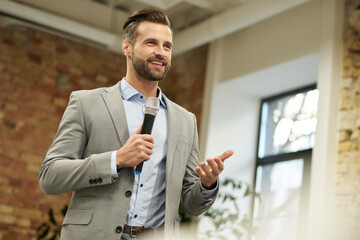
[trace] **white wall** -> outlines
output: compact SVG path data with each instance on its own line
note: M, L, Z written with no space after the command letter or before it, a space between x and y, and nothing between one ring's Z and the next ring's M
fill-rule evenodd
M259 116L260 99L266 97L314 83L318 83L318 88L320 92L318 120L319 119L316 142L312 161L310 211L309 225L313 224L312 230L316 231L317 224L326 212L326 205L320 204L325 202L330 193L325 190L332 184L333 165L336 160L336 124L331 123L331 119L336 119L338 92L339 68L341 68L341 52L337 46L341 45L341 21L338 17L343 8L339 8L341 0L312 0L312 1L267 20L218 40L210 44L210 50L206 82L205 101L210 104L204 105L202 126L200 140L200 148L205 156L214 156L229 148L235 149L235 155L225 163L224 177L230 177L252 183L254 179L256 146ZM314 234L310 233L308 240L313 238ZM318 234L317 239L321 239Z
M260 99L243 94L239 94L239 90L238 86L234 87L232 83L223 83L215 85L212 101L212 110L210 116L207 150L207 156L215 156L228 149L234 149L234 154L232 158L225 162L225 168L224 175L239 180L243 180L252 184L253 176L254 162L253 160L256 155L257 134L260 104Z
M312 1L277 15L267 20L232 34L224 38L223 49L224 57L220 67L222 73L220 77L221 81L225 81L254 72L298 58L307 55L312 54L319 51L320 31L320 4L318 0L312 0Z
M319 38L319 3L315 0L296 8L218 40L210 45L205 101L211 104L204 107L202 129L201 142L205 156L214 156L229 148L233 148L235 155L226 164L224 175L251 183L253 182L257 142L257 136L260 106L261 98L269 96L315 83L317 79Z

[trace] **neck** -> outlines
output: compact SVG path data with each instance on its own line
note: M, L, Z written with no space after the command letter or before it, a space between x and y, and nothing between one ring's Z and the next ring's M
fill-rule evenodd
M125 76L126 81L140 93L144 96L146 100L150 97L157 97L157 95L158 81L152 81L136 76L131 76L131 74L126 74L126 78Z

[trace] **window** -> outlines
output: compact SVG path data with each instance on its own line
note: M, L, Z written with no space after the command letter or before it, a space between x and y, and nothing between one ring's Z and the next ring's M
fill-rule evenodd
M256 190L262 197L262 202L255 198L253 215L254 223L259 227L259 231L253 238L253 240L297 240L302 239L301 235L306 211L310 172L311 154L314 143L317 120L317 107L319 93L315 86L311 86L306 88L266 99L262 100L258 148L256 164L255 183Z

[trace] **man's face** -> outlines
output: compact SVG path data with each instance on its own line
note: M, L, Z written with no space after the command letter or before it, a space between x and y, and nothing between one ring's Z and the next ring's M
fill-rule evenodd
M145 21L139 24L137 28L137 36L135 40L135 43L132 49L131 59L133 67L136 73L140 76L148 80L153 81L158 81L163 79L168 71L171 65L172 41L172 34L168 26L161 24L154 23Z

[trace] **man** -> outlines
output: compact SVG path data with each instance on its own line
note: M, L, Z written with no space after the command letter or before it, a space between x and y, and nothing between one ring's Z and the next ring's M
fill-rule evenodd
M71 202L63 223L61 239L131 239L146 233L156 233L156 229L164 228L165 240L178 236L178 209L180 201L187 212L192 215L199 215L208 209L214 202L218 187L217 180L220 173L224 169L223 161L232 155L233 151L229 150L218 157L207 159L207 164L199 161L197 128L195 116L166 98L158 87L158 81L163 79L170 67L172 47L172 34L168 18L163 12L153 9L145 9L136 12L128 18L124 25L122 48L127 60L127 72L125 78L113 87L73 92L60 124L59 129L40 169L39 182L45 193L54 194L73 192ZM157 97L160 101L160 108L154 124L152 135L140 134L144 114L143 110L146 100L150 97ZM143 170L140 175L134 175L134 167L144 161Z

